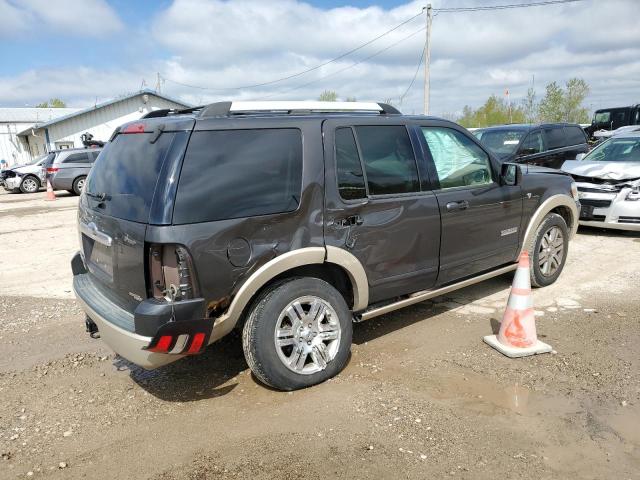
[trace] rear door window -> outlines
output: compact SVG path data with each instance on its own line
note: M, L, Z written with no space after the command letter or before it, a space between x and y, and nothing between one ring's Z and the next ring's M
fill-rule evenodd
M180 176L174 211L174 224L185 224L288 212L296 210L300 200L302 180L302 138L300 129L284 128L280 129L262 129L199 131L193 132L188 146Z
M555 127L546 127L543 129L543 133L547 147L550 150L554 149L561 148L566 145L563 127L559 126Z
M525 155L529 155L544 152L544 146L541 131L534 131L530 132L524 141L519 153Z
M83 152L79 153L71 154L62 160L62 163L66 164L79 163L90 163L90 156L89 152Z
M578 126L565 126L564 129L566 137L566 141L568 145L577 145L582 144L587 142L585 134L582 128Z
M370 195L381 195L411 193L420 191L420 186L415 157L409 136L406 127L402 126L355 126L363 162Z
M337 128L335 135L335 150L337 174L338 185L340 196L345 200L352 200L365 198L367 196L363 172L355 139L351 128Z

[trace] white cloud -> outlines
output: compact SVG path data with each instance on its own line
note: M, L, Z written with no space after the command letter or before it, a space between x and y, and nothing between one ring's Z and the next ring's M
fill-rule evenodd
M58 95L76 105L96 96L103 98L139 88L143 77L153 86L156 72L181 83L213 87L221 90L198 90L166 81L164 91L193 104L226 99L315 99L323 89L337 90L341 97L354 96L361 100L395 100L403 94L416 70L418 58L424 43L424 32L353 68L346 68L405 37L425 25L423 16L354 54L299 77L254 89L222 90L229 87L261 83L294 74L324 62L376 36L420 12L424 1L418 0L394 9L344 7L325 10L295 0L239 0L235 1L176 0L152 19L148 32L143 32L145 58L131 65L105 68L33 71L11 78L0 78L0 101L33 101ZM432 114L459 112L465 104L478 106L491 94L501 95L508 87L513 102L524 96L534 76L538 96L543 96L545 84L555 80L562 84L573 76L583 77L591 86L592 93L587 102L594 108L638 102L640 88L640 29L636 27L640 12L639 0L617 0L604 3L593 0L571 4L486 12L438 14L433 21L431 79ZM400 108L408 113L419 113L422 105L422 69ZM456 3L433 0L434 7L480 4L480 0L467 0ZM17 16L15 4L0 0L0 14ZM27 14L15 18L27 25L31 20ZM46 0L26 0L30 6ZM131 39L140 32L125 32Z
M80 1L68 0L22 0L18 2L10 0L0 0L0 37L13 38L18 34L31 35L42 30L72 35L96 37L117 32L123 28L122 22L112 8L103 0L84 0Z

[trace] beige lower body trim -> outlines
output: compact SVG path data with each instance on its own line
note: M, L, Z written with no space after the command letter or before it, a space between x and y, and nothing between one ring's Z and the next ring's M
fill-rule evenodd
M522 250L526 249L533 239L536 233L538 227L548 213L558 207L565 207L569 209L571 213L570 238L574 236L577 231L578 227L579 212L575 200L570 196L562 194L558 194L550 197L541 204L533 215L529 222L522 245Z
M518 267L516 263L479 275L475 277L433 290L417 292L402 300L370 310L364 313L358 321L365 321L390 312L415 304L419 303L432 298L443 295L448 293L483 281L512 271Z
M335 264L343 268L347 273L351 281L353 292L353 302L352 311L358 311L363 310L368 306L369 292L369 288L367 276L363 266L355 256L346 250L336 247L330 246L326 247L327 252L326 261L330 263Z

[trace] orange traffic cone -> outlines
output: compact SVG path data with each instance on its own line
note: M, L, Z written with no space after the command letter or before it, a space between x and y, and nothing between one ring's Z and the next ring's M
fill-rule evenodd
M47 188L45 201L53 201L57 200L54 191L50 182L48 178L47 181Z
M550 352L553 348L537 339L530 281L530 262L528 253L524 250L521 254L506 308L498 335L485 336L484 341L491 346L508 357L520 357Z

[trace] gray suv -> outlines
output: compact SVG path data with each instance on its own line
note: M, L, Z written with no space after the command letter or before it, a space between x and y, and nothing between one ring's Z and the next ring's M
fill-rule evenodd
M352 325L513 270L521 250L532 254L531 280L535 286L548 286L559 277L566 259L569 240L577 229L579 205L575 185L567 174L543 167L502 163L462 126L438 118L404 115L386 104L347 102L224 102L182 111L159 111L116 130L91 172L81 196L78 217L82 250L72 259L74 292L87 314L87 328L130 362L152 369L198 352L235 329L241 329L246 360L258 379L278 389L291 390L317 384L339 373L349 359Z
M43 166L46 176L52 186L53 190L66 190L77 195L81 194L88 174L102 149L100 148L83 148L79 149L64 149L51 152L45 161Z

